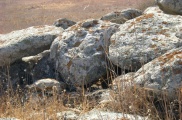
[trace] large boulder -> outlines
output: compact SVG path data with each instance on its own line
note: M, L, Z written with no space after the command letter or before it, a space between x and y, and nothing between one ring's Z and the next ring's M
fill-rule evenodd
M161 8L160 9L167 13L172 14L177 14L182 15L182 1L180 0L156 0L157 5Z
M74 25L75 24L77 23L73 21L65 18L59 18L61 19L57 19L54 23L55 26L58 27L62 27L63 29L67 29L69 27Z
M108 50L109 41L110 37L116 30L118 26L119 25L113 24L115 23L106 22L99 20L95 20L92 19L80 22L73 26L65 30L59 37L55 39L51 46L51 50L50 57L55 60L57 69L60 73L64 80L66 82L71 85L75 86L79 86L88 84L99 79L102 76L106 74L106 59L105 54Z
M53 26L50 26L44 25L46 26L41 26L31 27L26 29L10 32L12 33L4 34L0 35L0 66L9 65L17 60L21 59L23 57L37 54L43 51L44 50L49 49L50 46L52 42L63 30L64 29Z
M171 50L165 54L157 58L150 62L145 65L135 73L134 78L134 83L139 87L143 87L146 89L151 90L158 95L165 94L168 98L172 99L177 98L178 94L177 91L181 89L182 85L182 47L179 47L179 48Z
M105 20L115 23L122 24L126 22L128 20L132 19L141 15L142 15L142 12L140 10L134 9L128 8L130 9L121 10L123 11L113 12L109 13L105 15L101 18L101 20Z
M134 71L139 69L141 66L158 57L170 50L182 46L182 40L181 36L182 28L182 16L176 15L171 15L165 14L157 7L149 7L144 13L144 14L132 20L127 21L125 24L120 25L120 31L119 31L112 35L111 40L111 44L109 47L109 56L111 61L122 69L130 70Z

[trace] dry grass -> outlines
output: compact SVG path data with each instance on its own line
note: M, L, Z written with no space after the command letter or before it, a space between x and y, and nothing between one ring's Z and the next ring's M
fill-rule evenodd
M45 97L41 98L42 99L38 101L32 100L29 101L31 102L23 102L22 100L22 96L12 96L10 97L2 96L0 100L1 104L0 105L0 118L14 117L19 119L30 120L44 120L48 118L50 118L56 120L56 113L66 110L67 109L63 106L62 101L60 101L54 97L51 99L49 99ZM18 95L17 93L16 95Z
M13 91L12 87L8 86L9 87L6 91L2 91L4 86L0 86L1 93L0 100L0 118L14 117L19 119L28 120L47 120L45 119L58 120L56 114L62 111L71 110L75 111L79 114L82 114L94 108L100 108L98 109L108 110L121 113L127 113L136 115L140 115L146 117L146 116L153 120L177 120L182 118L181 111L182 111L181 107L182 97L182 90L180 89L178 94L178 99L172 101L167 99L166 94L161 94L160 96L156 96L155 91L148 89L138 88L134 86L132 88L127 86L126 82L129 82L127 78L125 80L117 83L116 85L118 89L113 89L112 84L110 90L110 96L113 100L102 103L102 104L98 103L97 99L89 98L87 94L89 90L88 91L82 87L80 91L74 92L65 92L64 90L62 94L58 94L53 92L53 96L46 96L39 94L35 97L32 93L28 91L23 91L26 89L17 88L16 91ZM114 67L111 65L108 59L108 78L116 78L117 69L115 74L114 71ZM28 97L29 99L25 101L25 93L32 95L32 96ZM131 76L129 85L133 85L132 81L134 80ZM124 73L125 71L120 72ZM10 81L9 84L10 86Z
M86 98L85 89L78 93L69 93L55 94L51 97L43 96L37 98L41 98L37 101L33 98L31 101L31 96L28 101L24 101L24 89L18 88L15 92L10 88L6 91L0 91L4 95L1 95L0 100L0 118L7 117L13 117L26 120L41 120L46 119L57 120L56 113L67 110L75 110L79 114L83 113L90 110L95 107L105 109L107 109L118 112L136 114L149 117L155 120L160 119L169 120L182 119L181 112L181 106L182 98L181 91L179 91L179 96L178 100L171 101L166 98L164 94L160 97L156 97L153 91L139 88L127 89L124 90L118 89L110 93L113 101L101 105L95 100ZM37 25L52 24L57 18L61 18L65 17L77 21L89 18L98 18L107 13L116 10L121 10L130 7L135 8L144 9L150 5L153 4L153 0L148 0L144 2L144 0L78 0L30 0L18 0L15 2L12 0L7 0L3 1L0 1L0 5L1 9L0 14L0 33L5 33L9 32L13 30L25 28L29 26ZM108 73L108 77L112 78L116 77L116 73L114 73L109 70ZM4 90L1 87L4 87L0 85L0 90ZM109 68L113 70L113 67Z
M115 100L105 105L106 108L110 108L113 111L125 113L128 113L136 115L146 116L151 119L154 120L177 120L182 118L181 113L181 106L182 98L181 100L182 94L179 90L179 94L178 99L176 99L172 101L167 98L165 94L162 94L158 96L156 96L155 92L152 90L145 89L141 88L134 88L132 89L118 90L114 92L110 93L113 98Z
M141 88L137 88L133 87L132 89L125 86L126 85L126 81L118 82L117 85L119 89L111 90L110 94L112 99L112 101L99 104L96 99L89 99L86 94L88 92L84 88L79 92L64 92L61 94L54 93L52 96L41 96L41 94L35 97L34 95L30 96L28 100L25 100L25 91L19 88L15 91L9 88L7 91L1 92L4 94L0 98L0 118L14 117L19 119L28 120L47 120L45 119L57 120L56 112L57 113L68 110L72 110L80 114L84 113L94 108L99 108L104 110L108 110L117 112L126 113L137 115L146 116L154 120L161 120L159 119L168 120L176 120L181 119L182 116L180 116L182 98L181 89L179 92L179 98L173 101L168 100L164 93L160 96L156 96L154 92L151 90ZM120 89L122 85L125 89ZM133 84L132 82L129 84ZM32 93L27 92L30 94Z

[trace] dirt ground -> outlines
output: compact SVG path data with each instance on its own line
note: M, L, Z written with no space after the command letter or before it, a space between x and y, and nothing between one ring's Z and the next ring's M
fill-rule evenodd
M146 7L149 1L150 2L153 0L0 0L0 34L2 34L10 32L14 30L23 29L32 26L48 24L48 25L52 25L56 19L61 18L67 18L76 21L92 18L99 18L103 15L110 12L115 11L119 11L126 8L137 8L142 9Z

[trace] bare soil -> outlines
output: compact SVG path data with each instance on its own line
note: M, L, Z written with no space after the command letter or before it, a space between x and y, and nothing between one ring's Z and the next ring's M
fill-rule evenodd
M138 8L143 9L145 6L144 2L145 3L153 0L0 0L0 34L2 34L10 32L14 30L22 29L26 28L30 26L43 25L45 24L52 25L56 19L61 18L67 18L76 21L78 21L91 18L99 18L105 14L114 11L119 11L126 8Z

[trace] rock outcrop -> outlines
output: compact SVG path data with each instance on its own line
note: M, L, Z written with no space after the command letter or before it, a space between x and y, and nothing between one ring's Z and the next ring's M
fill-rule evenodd
M117 65L122 69L130 70L134 71L139 69L141 66L158 57L170 50L182 46L181 31L182 33L182 16L173 15L169 15L164 13L157 7L149 7L149 8L145 10L144 14L132 20L127 21L125 24L120 25L120 30L111 36L111 44L109 47L109 57L112 62L116 65Z
M118 12L112 12L105 15L101 18L101 20L105 20L115 23L122 24L126 22L128 20L132 19L141 15L142 15L142 12L140 10L134 9L128 8L130 9L126 9Z
M26 29L10 32L12 33L4 34L0 35L0 57L1 55L0 62L0 66L9 65L17 60L21 59L23 57L28 56L35 55L49 48L52 42L63 30L64 29L52 26L50 26L44 25L46 26L41 26L31 27Z
M180 0L156 0L157 5L161 8L160 9L167 13L172 14L177 14L182 15L182 1Z
M51 51L50 56L56 63L56 69L60 72L61 76L64 80L67 83L74 86L79 86L88 84L97 80L102 76L106 74L106 55L105 55L108 50L108 46L110 42L109 40L111 35L115 32L118 26L118 25L113 23L90 19L85 21L79 22L75 25L65 30L59 37L55 39L51 46Z
M143 88L147 91L149 91L155 93L155 97L156 96L160 97L164 95L168 98L173 100L177 98L178 94L178 93L181 89L182 83L182 47L178 47L180 48L173 49L169 51L163 55L157 58L146 64L135 73L134 72L125 74L126 75L122 75L114 79L113 84L114 89L123 91L127 88L131 89L134 85L135 87L136 88Z
M54 23L55 26L58 27L62 27L63 29L67 29L69 27L74 25L75 24L77 23L73 21L65 18L59 18L61 19L57 19Z
M168 98L173 99L177 98L178 94L178 92L181 88L182 84L182 47L179 48L171 50L165 54L144 65L144 66L135 73L134 78L134 82L137 86L142 87L143 87L146 89L152 90L155 93L157 93L157 95L165 94Z

